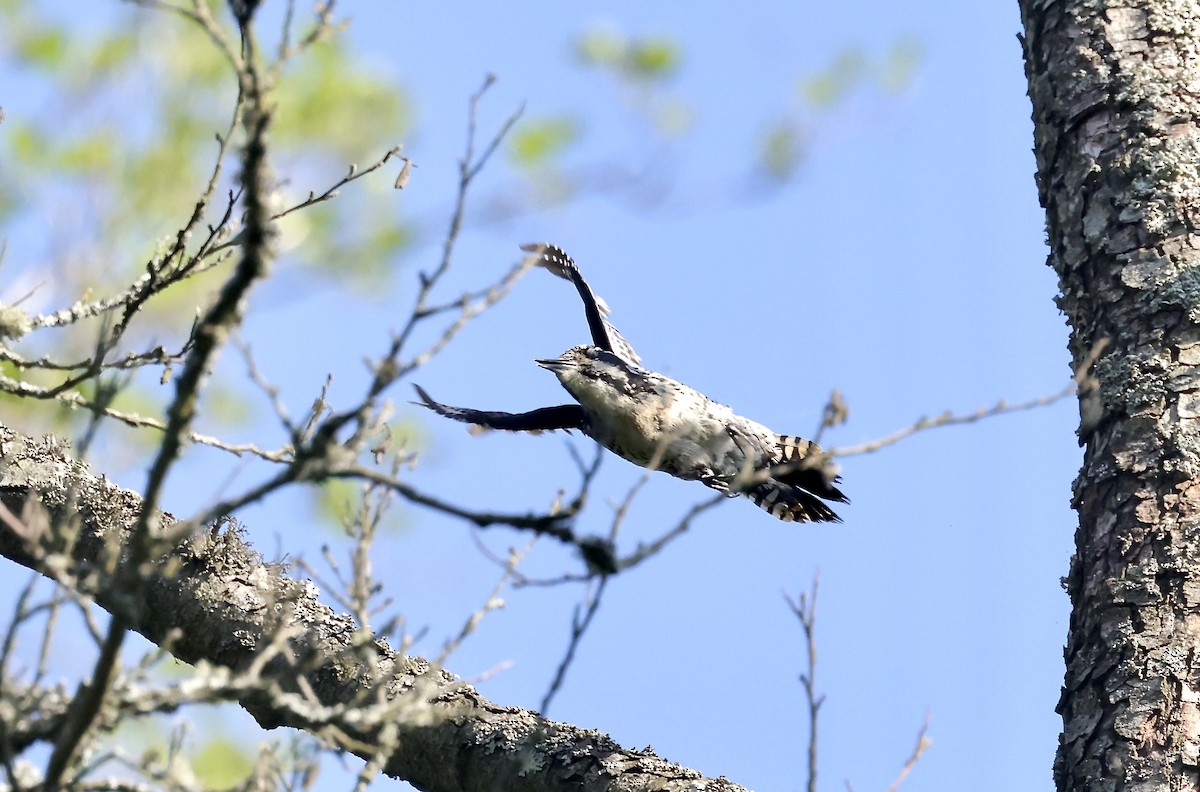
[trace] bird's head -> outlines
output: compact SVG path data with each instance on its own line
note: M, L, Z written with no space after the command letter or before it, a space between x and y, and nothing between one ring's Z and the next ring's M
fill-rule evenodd
M631 372L629 365L613 354L594 346L583 345L573 347L554 359L540 359L535 362L540 366L553 372L566 390L581 401L587 401L586 394L615 389L623 390L623 383L628 382Z

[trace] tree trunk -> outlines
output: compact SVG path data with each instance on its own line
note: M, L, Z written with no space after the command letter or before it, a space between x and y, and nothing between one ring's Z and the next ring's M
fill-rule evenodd
M1066 676L1058 709L1065 722L1053 771L1058 790L1200 790L1200 520L1200 274L1196 217L1200 207L1200 4L1192 0L1115 3L1098 0L1020 0L1041 202L1046 210L1050 264L1060 276L1059 304L1071 326L1070 351L1078 371L1096 363L1080 385L1082 468L1074 486L1074 505L1079 515L1075 553L1066 582L1073 608L1065 652Z

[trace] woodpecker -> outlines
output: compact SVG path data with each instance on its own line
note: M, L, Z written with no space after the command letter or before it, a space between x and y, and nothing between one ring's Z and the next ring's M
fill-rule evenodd
M419 386L415 386L422 405L445 417L491 429L511 431L578 430L612 452L638 466L663 471L678 478L697 481L728 496L744 496L782 521L842 522L836 513L821 499L847 504L848 498L835 486L841 479L833 472L830 460L816 443L795 436L781 435L672 378L643 368L631 346L607 320L607 306L594 295L573 261L561 248L539 243L521 247L537 257L537 265L573 283L582 300L593 344L573 347L557 358L536 360L537 365L552 372L576 402L516 414L453 407L436 402Z

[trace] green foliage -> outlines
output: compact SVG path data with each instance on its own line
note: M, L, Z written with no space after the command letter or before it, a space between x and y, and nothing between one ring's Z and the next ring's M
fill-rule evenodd
M133 36L114 31L112 36L107 36L100 40L88 55L89 71L93 74L107 74L115 70L126 67L137 52L136 41Z
M385 297L393 275L396 256L416 240L416 229L396 213L396 206L390 199L390 193L382 194L370 185L358 184L366 194L342 195L336 202L320 204L305 211L289 215L281 225L285 247L292 248L305 266L314 272L329 277L338 287L355 289L362 296ZM351 212L356 220L348 224L346 218Z
M912 81L923 56L923 47L918 39L908 36L897 41L889 51L882 64L877 78L881 87L890 92L896 93L907 89Z
M59 89L41 112L9 115L0 135L0 161L7 164L0 178L0 213L11 213L17 193L34 214L51 217L69 203L80 243L88 228L100 231L87 245L88 257L105 263L108 284L127 282L151 253L147 239L158 239L182 224L207 180L217 150L213 135L226 133L237 89L228 62L204 31L175 15L141 10L118 15L111 30L86 29L38 16L36 7L24 6L7 24L18 66L47 74ZM278 110L273 131L278 159L288 161L290 172L304 174L307 164L335 162L339 174L355 161L379 156L407 132L412 114L402 89L366 68L341 43L321 43L294 60L281 74L276 94ZM383 212L373 213L378 228L341 257L342 266L353 257L356 274L370 273L375 285L386 270L380 263L411 239L410 230ZM309 263L334 261L335 230L350 225L345 214L362 212L340 200L327 205L331 220L309 224L307 241L315 247ZM64 203L60 193L65 175L79 196ZM196 303L195 286L185 285L178 296ZM78 289L78 283L65 282L64 291Z
M922 51L919 41L911 37L903 37L894 43L885 56L875 63L860 48L852 46L841 51L829 66L822 70L801 76L797 89L802 101L815 110L828 110L846 99L850 93L865 83L870 83L882 90L895 93L905 90L910 83L920 62Z
M665 37L634 38L608 28L597 28L582 34L575 43L576 58L584 65L611 71L624 79L643 81L660 81L673 76L679 69L682 59L678 45L672 40Z
M355 514L362 499L363 484L346 479L332 479L323 482L315 488L315 507L323 523L342 527L349 516Z
M576 59L580 64L615 78L632 106L649 121L654 132L663 137L677 137L692 126L694 115L690 104L666 93L667 82L681 69L683 58L679 46L673 39L663 36L634 37L610 27L597 27L580 34L575 43Z
M214 422L223 427L239 426L244 427L250 426L257 413L246 398L246 389L242 387L235 387L225 382L215 380L211 387L206 388L204 406L205 420Z
M61 65L67 50L67 43L63 31L52 29L28 31L16 41L15 52L17 56L28 64L44 68L56 68Z
M347 163L356 161L365 155L378 156L381 141L398 142L407 134L412 120L412 109L402 89L359 63L339 40L321 43L298 60L285 72L277 90L278 111L274 130L276 142L299 148L319 146L315 153Z
M106 264L113 282L125 280L134 264L112 266L140 252L145 240L178 226L202 185L202 159L211 158L213 133L227 122L234 89L228 86L229 68L202 33L159 14L119 14L120 30L95 30L39 18L28 6L13 25L17 67L50 77L56 89L44 102L11 113L0 141L0 159L9 163L1 178L0 193L8 193L8 183L21 185L22 200L33 213L46 218L68 210L79 233L72 241ZM133 63L135 53L141 60L162 65L160 70ZM93 239L86 239L88 228L99 231ZM63 200L62 189L74 190ZM131 96L138 97L132 113ZM61 284L66 291L76 284Z
M228 59L201 28L178 15L118 4L100 25L51 14L40 4L0 0L4 45L0 50L0 67L35 85L34 101L6 102L7 119L0 126L0 237L23 240L7 254L22 261L47 260L38 296L54 307L114 293L134 280L153 256L162 254L191 213L213 170L218 150L216 135L228 134L238 88ZM373 161L402 139L411 125L412 111L402 89L373 70L337 40L302 52L279 71L272 141L276 171L287 176L280 188L281 209L329 187L355 162ZM413 226L396 218L397 205L387 175L361 180L335 200L290 216L279 250L320 273L335 275L332 286L386 295L397 252L413 241ZM225 276L227 266L186 281L144 305L126 340L129 348L160 343L174 349L183 343L190 317L210 301L212 291ZM257 412L243 385L219 375L208 386L203 414L208 432L244 425ZM159 386L156 371L127 383L112 402L112 408L160 420L171 389ZM9 409L46 429L70 434L91 415L68 407L49 410L34 400L6 399ZM81 360L92 354L101 326L90 320L78 332L56 336L56 347L42 346L58 360ZM235 128L208 219L222 213L237 172L236 153L242 131ZM143 450L161 439L156 430L114 430L128 449ZM40 371L12 371L10 377L49 386L58 379ZM44 335L26 341L24 352L36 357ZM212 3L216 19L229 19L224 3ZM5 223L27 223L21 234L11 233ZM93 385L78 389L84 398L93 398ZM30 249L41 238L46 249ZM49 232L70 227L71 234Z
M804 154L803 136L800 129L793 123L786 121L781 121L768 130L762 139L759 162L761 170L771 178L782 181L792 176L802 161Z
M659 104L652 116L656 130L665 136L671 137L681 135L691 128L695 120L695 113L690 104L680 99L668 98Z
M557 116L527 121L515 128L508 140L508 150L513 163L523 167L529 167L542 165L559 154L580 137L578 123L574 118L567 116Z
M812 74L804 75L800 78L798 89L803 100L813 107L819 109L829 108L844 98L849 91L856 87L866 72L868 64L866 57L858 48L851 47L842 51L826 69Z
M671 76L677 71L680 61L679 52L674 42L659 38L633 42L629 54L629 71L635 76L642 79L660 79Z
M192 765L197 778L203 788L211 790L225 790L237 786L249 776L254 767L254 756L246 751L244 744L228 738L216 736L208 739L200 745L192 757Z
M813 116L829 113L845 103L864 86L891 93L899 93L910 85L921 59L921 48L916 38L904 37L897 41L882 58L873 59L860 47L850 46L842 50L826 68L800 76L797 82L796 92L800 107L770 124L759 140L758 171L773 181L782 182L794 176L805 155L805 149Z

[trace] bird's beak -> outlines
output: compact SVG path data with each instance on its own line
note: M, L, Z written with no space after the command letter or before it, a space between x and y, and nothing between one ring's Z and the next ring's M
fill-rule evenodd
M570 364L560 358L556 359L539 359L535 360L536 364L545 369L555 371L565 369L570 367Z

